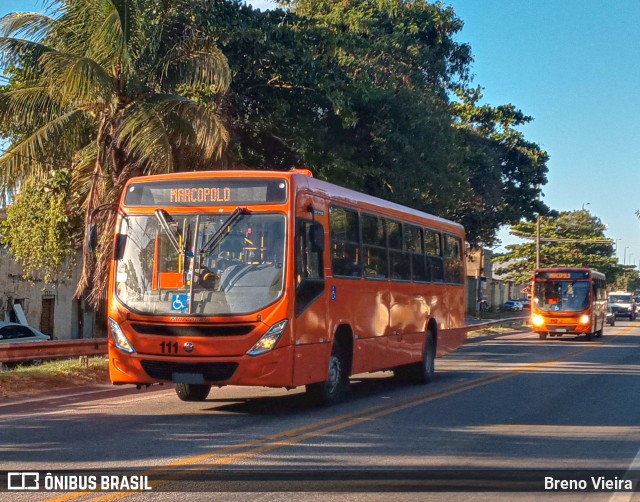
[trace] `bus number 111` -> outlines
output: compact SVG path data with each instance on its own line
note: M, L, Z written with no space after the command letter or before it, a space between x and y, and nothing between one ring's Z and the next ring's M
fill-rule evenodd
M165 353L172 354L177 354L178 352L178 343L176 342L162 342L160 345L162 353L165 354Z

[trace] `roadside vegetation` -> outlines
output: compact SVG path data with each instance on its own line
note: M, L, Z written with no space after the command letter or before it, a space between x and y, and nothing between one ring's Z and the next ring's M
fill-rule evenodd
M0 190L13 199L2 234L4 243L29 274L40 274L58 280L70 268L65 265L82 242L93 209L116 201L124 183L132 176L164 172L238 168L287 170L296 166L309 167L317 177L459 222L465 226L470 245L493 245L499 227L550 212L539 196L547 180L547 153L518 130L534 119L511 104L484 104L481 87L472 83L472 48L459 38L464 24L453 8L423 0L376 2L369 0L280 0L278 9L261 12L237 0L206 2L195 0L51 0L46 14L16 13L0 18L0 62L10 83L0 88L0 136L10 143L0 160ZM112 243L114 212L100 212L97 263L87 253L77 294L88 290L96 304L105 295L109 248ZM43 201L41 186L48 187Z
M0 397L19 397L25 395L31 396L35 394L61 388L82 386L96 384L108 384L108 362L106 357L94 357L86 359L79 358L51 361L46 361L40 364L21 364L11 368L0 371Z

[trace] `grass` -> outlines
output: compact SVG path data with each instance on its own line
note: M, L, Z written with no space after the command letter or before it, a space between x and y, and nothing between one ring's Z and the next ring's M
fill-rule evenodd
M488 327L468 332L468 337L480 336L510 332L514 331L514 329L518 329L517 327L509 326L491 326L493 327Z
M10 369L0 371L0 397L17 397L39 393L61 388L97 384L108 384L108 361L106 357L92 357L84 360L87 364L83 364L83 358L48 361L38 365L28 364L22 364Z

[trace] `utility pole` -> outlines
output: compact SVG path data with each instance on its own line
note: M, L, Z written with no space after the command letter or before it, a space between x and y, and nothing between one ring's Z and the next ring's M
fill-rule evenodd
M536 257L535 266L536 268L540 268L540 241L541 243L540 234L540 227L541 221L540 213L537 214L536 227Z

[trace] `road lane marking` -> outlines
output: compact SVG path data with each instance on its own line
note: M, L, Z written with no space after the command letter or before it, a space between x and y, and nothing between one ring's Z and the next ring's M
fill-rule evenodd
M548 360L532 363L517 363L510 369L503 373L484 376L455 385L449 388L433 392L421 398L412 397L401 399L305 425L220 449L195 456L185 458L156 469L149 469L140 475L152 475L164 474L167 478L151 483L154 488L165 485L188 475L188 471L175 471L176 468L211 466L219 467L233 464L240 461L353 426L363 422L383 417L397 412L513 377L524 373L543 369L601 346L601 344L589 344L589 345ZM91 501L109 502L133 496L141 492L114 492L105 494L93 492L75 492L47 499L48 502L63 502L91 495ZM628 327L619 335L606 338L612 340L631 331L632 327Z

